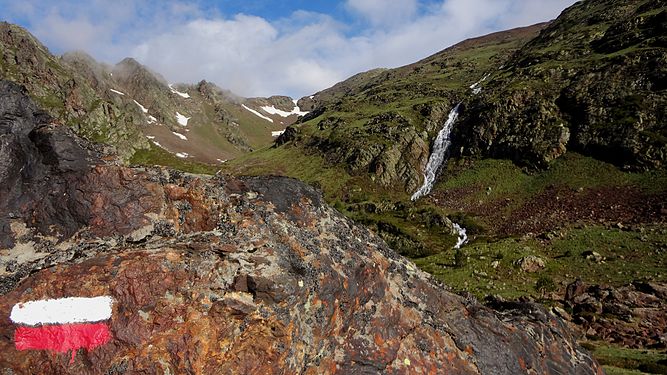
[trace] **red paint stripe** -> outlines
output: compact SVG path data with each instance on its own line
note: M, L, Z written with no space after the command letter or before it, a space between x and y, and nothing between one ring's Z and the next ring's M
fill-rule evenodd
M37 327L27 327L25 326L17 327L15 333L15 345L17 350L49 350L64 353L72 350L72 358L78 349L83 348L90 350L103 345L110 341L111 337L111 333L106 323L95 323L91 324L74 324L52 325Z

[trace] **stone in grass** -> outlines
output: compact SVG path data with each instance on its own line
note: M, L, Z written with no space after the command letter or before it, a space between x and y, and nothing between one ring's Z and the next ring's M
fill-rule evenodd
M529 255L522 258L516 261L515 265L519 266L522 271L530 273L534 273L540 271L546 267L546 262L541 258L533 255Z
M585 259L593 261L596 263L602 263L605 259L606 258L597 252L590 250L583 252L582 255Z

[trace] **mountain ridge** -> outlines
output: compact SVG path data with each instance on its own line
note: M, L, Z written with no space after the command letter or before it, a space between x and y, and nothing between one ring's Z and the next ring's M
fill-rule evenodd
M299 114L287 116L272 109L291 112L295 105L284 97L260 98L243 98L203 81L196 84L171 85L162 77L132 58L126 58L113 66L99 63L85 52L69 52L60 57L53 56L34 36L18 26L3 23L0 28L3 55L0 76L24 84L49 113L88 139L110 145L109 153L118 155L123 162L148 162L186 167L198 162L212 165L204 168L212 171L220 163L270 143L274 135L296 120ZM175 87L193 94L177 91ZM260 115L247 110L243 106L251 109ZM273 113L266 112L263 106Z

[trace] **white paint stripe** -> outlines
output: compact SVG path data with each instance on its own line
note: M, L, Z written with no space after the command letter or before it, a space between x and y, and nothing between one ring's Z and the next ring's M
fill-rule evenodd
M76 297L31 301L22 303L18 303L14 305L11 312L10 319L15 323L30 325L49 324L62 324L75 323L96 322L111 319L113 298L109 296L101 296L92 298Z

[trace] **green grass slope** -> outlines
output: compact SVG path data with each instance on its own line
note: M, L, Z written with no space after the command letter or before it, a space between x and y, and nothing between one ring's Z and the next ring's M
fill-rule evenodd
M327 201L346 215L365 224L385 239L390 245L455 290L471 292L479 297L532 298L553 305L562 299L566 285L579 278L587 283L619 287L637 280L667 282L667 171L663 168L665 88L661 81L665 71L664 2L639 1L617 2L590 0L575 4L553 23L470 40L404 68L364 72L300 102L314 110L275 146L264 148L225 164L223 172L248 175L275 174L298 178L322 189ZM432 142L453 105L463 100L461 119L455 129L452 156L430 196L413 203L409 195L419 186ZM657 371L662 356L602 343L591 343L597 358L603 361L610 373ZM466 227L471 241L459 250L453 250L457 235L452 231L452 221ZM535 272L523 272L517 263L525 256L539 257L546 265ZM479 96L471 95L469 86L490 73Z

